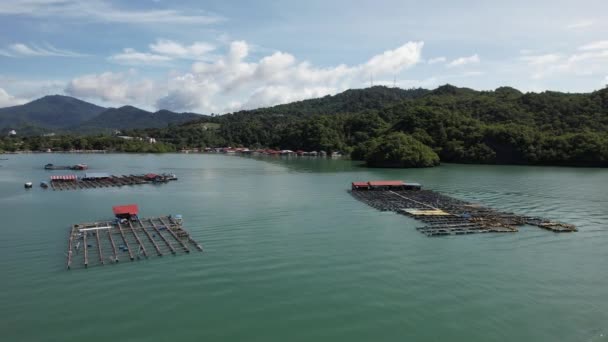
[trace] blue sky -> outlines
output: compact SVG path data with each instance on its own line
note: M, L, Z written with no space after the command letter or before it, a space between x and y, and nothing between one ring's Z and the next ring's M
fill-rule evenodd
M192 1L144 0L121 1L103 0L1 0L0 5L0 107L18 104L49 94L65 94L108 106L135 105L149 109L223 113L245 108L252 108L337 93L346 89L367 87L370 83L392 85L394 81L402 88L418 87L433 88L446 83L478 89L492 89L505 85L528 91L554 90L585 93L608 85L608 1L471 1L342 1Z

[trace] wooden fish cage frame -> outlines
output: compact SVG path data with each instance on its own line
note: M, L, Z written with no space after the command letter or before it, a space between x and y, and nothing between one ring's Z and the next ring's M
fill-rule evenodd
M391 211L411 217L423 222L426 225L415 228L420 232L428 236L461 235L478 233L501 232L518 232L518 226L527 225L534 225L555 232L574 232L578 229L573 225L538 217L523 216L508 212L503 212L490 208L453 198L432 190L412 189L405 189L401 187L392 188L388 187L376 189L365 187L361 188L354 186L350 192L354 198L372 207L382 211Z
M165 183L173 179L167 179L161 182L148 179L143 175L123 175L119 176L111 175L111 177L95 179L85 179L77 178L73 180L66 181L62 180L55 180L50 182L50 188L55 191L57 191L87 189L101 188L118 187L134 185Z
M115 264L123 260L128 260L132 261L157 256L185 254L195 250L203 252L203 247L197 242L192 237L182 226L181 222L170 216L143 218L136 217L126 220L115 220L76 224L72 226L69 235L67 257L67 269L85 268L110 264Z

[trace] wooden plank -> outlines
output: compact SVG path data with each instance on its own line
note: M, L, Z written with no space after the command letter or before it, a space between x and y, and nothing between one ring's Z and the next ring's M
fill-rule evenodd
M172 231L171 226L171 225L166 223L161 216L159 219L167 229L174 239L180 243L186 252L187 253L191 252L190 251L186 244Z
M138 217L137 219L143 231L155 248L157 252L158 255L161 256L163 255L161 251L156 243L153 238L145 228L145 227L142 222Z
M103 265L105 265L105 264L101 247L101 243L100 238L99 236L100 232L99 230L95 231L93 233L96 237L98 250L100 263ZM99 224L96 224L96 228L98 225Z
M73 240L75 227L73 225L72 228L70 232L70 235L68 243L68 248L67 263L67 267L68 271L71 267L72 259L72 254Z
M108 229L107 232L108 232L108 236L110 241L113 253L114 261L114 262L118 262L119 260L116 249L115 243L112 236L111 229Z
M148 254L146 250L144 245L137 234L130 221L131 220L127 221L131 230L132 234L135 236L136 240L140 246L140 250L143 252L144 256L148 257Z
M87 232L83 232L83 236L84 254L84 264L86 269L88 266L88 253L86 237L87 239Z
M162 239L165 243L170 249L173 254L176 254L176 252L174 248L171 244L164 236L153 221L152 219L148 219L149 222L156 232Z
M132 251L130 245L129 245L123 230L121 224L118 222L117 224L118 228L126 247L127 247L129 256L130 256L130 260L132 261L134 260L134 256Z

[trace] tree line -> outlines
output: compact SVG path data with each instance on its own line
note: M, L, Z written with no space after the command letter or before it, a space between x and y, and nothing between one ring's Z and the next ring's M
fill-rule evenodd
M173 151L185 148L201 148L213 146L238 146L316 151L340 151L357 160L366 160L370 166L412 167L437 165L439 161L463 163L598 166L608 166L608 89L582 94L552 92L534 93L522 93L506 86L492 91L478 91L446 85L433 90L415 89L407 90L383 87L352 90L332 96L261 109L205 118L189 123L161 128L129 131L129 135L152 136L162 143L152 148L132 142L109 141L99 136L93 137L91 143L108 144L119 150L155 149ZM82 137L64 138L74 145Z

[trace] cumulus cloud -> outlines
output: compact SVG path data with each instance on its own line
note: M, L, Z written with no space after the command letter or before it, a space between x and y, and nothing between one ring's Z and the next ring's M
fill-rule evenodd
M26 101L25 99L21 99L16 97L9 94L2 88L0 88L0 108L6 107L13 106L25 103Z
M44 46L29 45L22 43L16 43L7 46L3 49L0 49L0 55L8 57L46 57L50 56L59 57L81 57L86 55L71 51L57 48L49 44L45 44Z
M355 66L340 65L325 68L317 67L306 61L298 61L295 56L284 52L276 52L260 59L256 62L248 62L249 46L245 41L235 41L230 44L227 53L211 62L195 62L190 73L173 77L168 80L167 95L157 101L157 107L175 110L193 110L198 109L215 112L236 109L266 106L330 94L355 86L359 86L372 75L379 76L388 74L392 75L411 67L420 61L423 42L409 42L395 49L386 51L371 58L365 62Z
M399 72L408 67L419 62L421 57L421 53L424 43L422 42L409 42L396 49L386 51L379 55L372 57L368 62L364 64L364 69L373 74L395 73Z
M85 1L73 0L1 0L0 5L0 14L34 17L67 18L87 21L110 22L115 22L133 24L210 24L224 20L221 16L197 11L190 11L186 12L177 10L160 8L152 9L136 9L118 8L111 1L97 0L89 0Z
M64 90L68 95L85 98L96 99L119 104L147 104L154 100L158 95L160 90L158 85L154 82L146 79L140 80L134 80L135 72L125 73L120 73L106 72L99 74L92 74L81 76L70 81Z
M307 61L300 61L292 54L278 51L252 61L250 57L250 45L244 41L232 41L223 55L208 55L213 48L203 43L184 44L167 40L159 40L150 45L150 52L140 52L133 49L125 49L122 53L110 57L113 61L125 64L164 63L176 58L196 59L188 72L172 70L163 81L139 80L135 73L119 73L109 72L81 76L70 81L64 91L70 95L123 104L146 104L161 109L220 113L231 111L272 105L331 94L353 87L365 86L371 74L375 77L392 76L420 63L423 42L409 42L395 49L386 51L356 65L339 65L328 67L318 67Z
M449 67L458 67L470 64L475 64L480 62L480 58L479 58L478 54L476 54L466 57L462 57L455 59L446 65Z
M160 39L149 46L151 51L158 54L171 57L189 59L200 59L206 57L211 51L215 50L215 46L211 44L203 42L195 42L190 45L186 45L170 40Z

